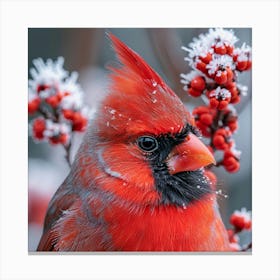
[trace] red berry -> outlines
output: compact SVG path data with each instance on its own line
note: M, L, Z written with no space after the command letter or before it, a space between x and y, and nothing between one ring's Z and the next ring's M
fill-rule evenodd
M64 133L62 134L60 134L60 143L62 144L66 144L68 140L68 134Z
M205 124L198 120L194 123L196 123L197 128L199 128L200 132L201 130L202 135L206 137L210 137L211 135L209 126L205 125Z
M196 63L196 68L204 73L206 73L207 72L206 65L204 62L200 61Z
M231 56L233 54L234 46L230 45L228 45L226 46L227 54Z
M227 158L223 161L225 169L229 172L233 173L237 173L235 172L239 171L240 165L238 161L233 157L229 157Z
M240 167L239 160L233 153L231 150L226 150L224 154L223 163L224 168L229 172L234 173L238 171Z
M200 91L196 90L191 87L189 89L188 87L188 92L191 96L196 97L197 97L201 96L202 92L203 91Z
M198 58L202 59L200 60L206 64L208 64L212 59L212 55L209 51L205 56L201 56Z
M65 119L72 120L74 119L74 111L69 109L64 109L63 111L63 115Z
M218 70L215 75L215 82L220 85L223 84L225 84L227 81L227 71L224 71Z
M204 90L206 85L205 86L205 81L203 77L199 76L198 76L194 78L193 78L190 84L191 88L193 88L193 89L198 91L202 91Z
M68 136L69 138L68 134L64 133L60 133L60 134L49 138L50 143L54 145L59 144L66 144L68 140Z
M213 115L212 115L208 113L204 113L206 114L202 114L200 117L200 121L206 125L211 125L213 122Z
M48 104L54 108L56 108L59 104L61 100L61 98L57 95L52 95L54 96L47 97L45 100Z
M224 150L228 149L232 146L233 142L231 138L231 133L230 131L223 128L220 128L219 130L218 128L214 134L213 139L213 143L216 149L220 150Z
M236 66L237 70L242 71L246 69L247 67L247 63L248 65L247 61L237 61L237 62Z
M252 61L250 60L247 61L247 66L245 70L247 70L251 69L252 65Z
M215 53L222 55L225 55L227 53L227 49L224 44L220 44L221 45L216 46L218 45L215 45L214 48Z
M226 54L226 50L227 51L225 46L222 44L218 44L220 45L214 45L214 46L213 48L215 53L218 54L222 55Z
M74 114L72 130L75 131L80 131L80 132L84 131L87 125L87 118L85 118L85 117L80 114L82 113L76 112Z
M245 212L236 211L231 215L230 219L230 223L239 231L246 229L246 230L250 230L252 225L251 219L247 213Z
M41 140L45 137L44 136L43 134L46 128L46 124L44 119L42 118L38 118L34 120L32 128L33 133L33 137L38 140Z
M226 84L226 88L229 90L233 89L231 88L236 88L236 83L232 81L230 81Z
M41 103L40 98L36 98L34 99L29 102L28 103L28 113L30 114L34 114L39 109L40 103Z
M227 105L229 104L229 100L223 100L219 101L219 104L217 108L220 110L222 110L226 109Z
M37 93L40 93L38 92L43 91L51 87L49 85L41 84L42 85L38 85L37 88Z
M227 76L227 83L231 82L233 79L233 72L231 68L229 67L226 68Z
M237 96L238 96L239 93L237 88L235 84L234 86L228 89L230 92L231 93L231 97L233 98Z
M227 124L231 131L231 132L235 132L238 128L238 123L235 119L234 121L229 121Z
M234 96L236 97L232 97L230 103L235 104L239 103L240 101L240 96Z
M211 97L210 100L210 106L213 108L218 108L219 104L219 101L215 98L217 97Z

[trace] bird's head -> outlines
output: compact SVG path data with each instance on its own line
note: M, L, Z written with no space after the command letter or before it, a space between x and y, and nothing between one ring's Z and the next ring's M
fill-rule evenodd
M95 143L94 150L99 167L106 176L107 189L126 199L137 200L145 204L165 203L166 204L185 205L194 200L198 199L209 190L208 182L203 175L202 168L215 162L213 156L198 137L198 133L192 117L175 93L171 90L157 73L136 53L128 47L115 36L110 34L113 46L122 65L118 68L111 68L111 83L108 94L104 99L98 111L97 116L91 128L95 131L93 139Z

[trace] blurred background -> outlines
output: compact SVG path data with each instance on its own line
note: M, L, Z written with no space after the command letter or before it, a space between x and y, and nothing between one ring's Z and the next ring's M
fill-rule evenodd
M70 72L75 71L79 72L79 82L85 94L85 103L95 109L106 91L108 83L106 66L117 62L106 32L112 32L130 47L141 55L163 78L182 100L191 112L195 106L203 104L202 100L191 97L183 90L183 86L180 82L180 74L190 72L190 68L184 58L188 54L180 48L186 46L201 33L206 33L209 28L144 28L98 28L68 29L55 28L51 29L45 28L30 28L28 32L28 78L30 78L29 70L33 65L32 60L39 57L45 59L50 58L56 60L58 56L63 56L65 60L64 68ZM33 139L29 137L28 145L29 195L28 215L29 235L29 251L35 251L42 232L42 227L46 209L49 201L56 190L67 176L69 169L64 157L65 156L63 148L59 146L50 146L46 143L34 143ZM219 197L218 201L224 223L229 227L228 218L234 210L243 208L252 209L252 172L251 137L252 133L251 94L251 71L246 71L239 75L239 83L248 86L248 93L236 107L239 118L239 128L234 137L237 149L241 151L240 171L234 174L226 172L223 167L213 169L217 176L219 186L229 198ZM239 47L244 42L252 47L252 34L250 28L228 28L233 30L239 40L235 45ZM83 134L76 133L72 154L73 158L81 141ZM241 243L247 243L251 238L250 233L244 233L241 237Z

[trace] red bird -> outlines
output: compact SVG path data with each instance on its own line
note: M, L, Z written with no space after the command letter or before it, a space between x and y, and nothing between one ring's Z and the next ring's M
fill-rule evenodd
M229 251L229 243L226 231L219 213L215 195L211 189L209 182L204 175L203 167L215 162L212 155L204 144L199 140L193 119L177 96L165 83L161 78L142 58L113 35L109 35L122 65L120 68L112 68L110 91L101 104L95 119L88 129L68 176L51 200L45 220L44 231L38 247L38 251Z

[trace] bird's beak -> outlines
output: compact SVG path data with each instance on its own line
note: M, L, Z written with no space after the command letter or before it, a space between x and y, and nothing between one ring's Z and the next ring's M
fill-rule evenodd
M185 171L193 171L201 168L206 166L210 164L216 164L214 157L207 147L200 141L198 137L193 134L189 134L187 138L186 138L184 142L174 147L169 156L167 162L170 174L174 174Z

